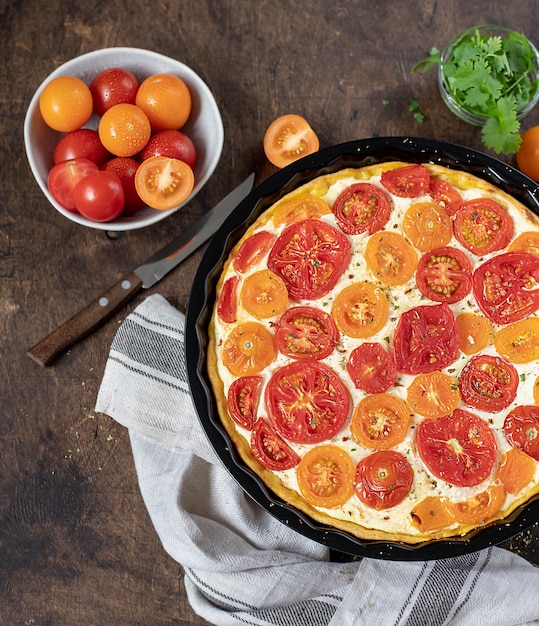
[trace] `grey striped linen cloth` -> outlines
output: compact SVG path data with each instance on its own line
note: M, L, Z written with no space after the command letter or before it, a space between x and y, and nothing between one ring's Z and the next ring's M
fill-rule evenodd
M183 567L186 590L194 611L215 625L306 626L390 625L394 626L487 625L539 624L539 569L518 556L496 547L456 558L426 562L399 562L368 559L347 563L330 562L328 550L277 521L245 494L218 459L198 422L188 387L184 346L184 316L159 295L149 296L121 325L111 347L95 409L113 418L128 429L141 493L164 548Z

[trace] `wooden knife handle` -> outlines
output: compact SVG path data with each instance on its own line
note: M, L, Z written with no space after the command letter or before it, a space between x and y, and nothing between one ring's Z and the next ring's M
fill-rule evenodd
M142 287L142 282L134 273L130 273L112 286L92 302L27 351L28 356L44 367L48 365L62 352L92 332L101 325L136 294Z

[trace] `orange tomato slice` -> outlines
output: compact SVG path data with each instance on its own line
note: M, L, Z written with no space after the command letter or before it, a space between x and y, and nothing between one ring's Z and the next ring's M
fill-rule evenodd
M157 210L169 210L179 205L189 197L194 187L194 174L192 169L184 162L177 159L161 156L154 156L147 159L140 164L135 175L135 186L138 194L147 205Z
M358 282L345 287L336 297L331 314L338 328L347 336L357 338L365 338L376 334L385 324L388 316L389 304L386 296L382 289L366 282Z
M303 117L293 114L285 114L272 122L265 132L263 143L264 151L269 161L278 168L282 168L303 157L318 151L319 147L319 139L308 123Z
M502 484L490 486L484 491L464 501L453 504L453 511L458 522L475 526L486 522L497 512L501 509L504 504L506 493Z
M405 233L415 247L424 252L434 248L447 245L451 239L452 235L451 219L447 212L439 205L433 202L419 202L411 205L404 215L402 226Z
M398 233L390 231L380 231L370 237L365 250L365 256L368 267L375 277L387 286L395 286L405 284L414 274L418 261L417 254L414 249L403 236Z
M428 532L438 530L449 527L456 520L452 508L451 503L446 497L433 496L429 496L417 504L411 511L412 524L421 532Z
M537 463L533 458L518 448L514 447L503 455L497 477L503 485L506 492L513 494L517 493L531 482L535 474Z
M460 340L459 348L463 352L468 355L476 354L485 348L489 344L491 333L491 325L484 317L468 312L463 312L456 316L456 325Z
M388 393L382 393L366 396L357 404L352 417L350 425L352 435L361 445L378 450L384 450L393 447L402 441L406 435L410 424L410 409L404 401Z
M279 315L286 309L288 302L288 292L285 284L283 280L270 270L264 269L253 273L246 277L243 283L240 294L240 303L249 313L258 319L263 319Z
M407 393L407 399L409 404L413 411L423 416L430 418L436 418L448 415L459 405L460 399L460 394L457 381L452 377L439 371L436 371L417 375L409 385Z
M508 251L513 252L527 252L539 257L539 232L535 231L528 231L522 233L514 239L508 247Z
M331 209L327 203L320 197L312 195L311 195L287 201L280 205L276 208L273 217L274 226L278 227L284 224L288 225L295 222L307 219L319 219L322 215L330 213Z
M495 335L494 340L494 345L497 352L502 356L515 363L519 364L526 363L539 359L539 318L535 317L530 317L509 325L504 328Z
M328 444L315 447L305 454L297 467L296 472L299 488L306 501L315 506L326 508L335 508L345 503L353 494L354 489L355 467L351 458L344 450L334 445Z
M245 322L235 327L230 333L224 342L222 354L223 362L232 374L239 377L257 374L275 359L277 351L272 334L266 327L257 322Z

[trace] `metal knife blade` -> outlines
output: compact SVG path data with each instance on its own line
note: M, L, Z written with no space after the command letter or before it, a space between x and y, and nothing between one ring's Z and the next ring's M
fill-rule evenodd
M100 326L125 304L142 288L148 288L154 285L213 235L220 227L233 210L250 192L253 186L255 175L253 173L195 223L138 267L122 278L89 304L28 350L27 355L42 366L47 366L63 351L88 335Z

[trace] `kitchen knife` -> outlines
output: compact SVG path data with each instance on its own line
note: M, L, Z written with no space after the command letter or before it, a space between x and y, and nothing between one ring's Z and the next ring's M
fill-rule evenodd
M63 351L92 332L101 325L126 303L142 288L150 288L198 248L216 232L239 202L247 196L253 187L255 175L253 173L196 222L167 245L134 270L119 280L92 302L27 351L27 355L42 366L47 366Z

